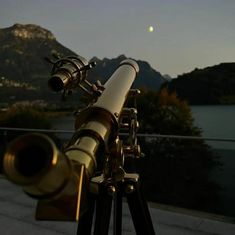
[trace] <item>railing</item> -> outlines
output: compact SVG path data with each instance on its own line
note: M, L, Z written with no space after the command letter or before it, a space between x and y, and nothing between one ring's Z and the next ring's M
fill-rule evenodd
M221 198L221 203L218 209L218 213L230 216L235 218L235 206L234 202L235 194L235 147L235 138L225 138L207 137L193 136L171 135L152 134L144 133L139 133L138 136L140 141L143 141L148 144L157 140L160 142L163 141L167 142L171 140L182 142L185 146L189 144L188 148L190 152L195 150L189 148L191 148L190 142L198 141L202 141L208 144L214 153L219 156L219 160L222 164L222 168L213 170L211 176L213 180L217 181L222 189L219 195ZM21 133L31 132L50 133L56 134L57 137L63 141L61 142L67 141L71 137L75 130L62 130L34 129L16 128L0 127L0 135L3 141L1 144L3 145L8 143L8 138L16 132ZM178 151L176 144L175 149L171 145L169 150L174 154L174 150ZM173 162L173 166L169 166L169 169L166 169L170 172L174 166L174 160ZM156 146L152 143L151 148L153 148ZM194 147L197 145L195 143ZM229 148L226 147L229 145Z
M221 142L235 142L235 138L220 138L208 137L192 136L174 135L166 135L156 134L140 133L139 132L138 137L151 138L160 138L175 139L179 139L198 140L210 141ZM0 131L2 130L5 136L6 134L7 136L7 132L17 131L24 132L34 132L45 133L64 134L73 134L74 132L74 130L68 130L42 129L23 128L16 128L4 127L0 127ZM122 134L120 135L124 135L126 134Z

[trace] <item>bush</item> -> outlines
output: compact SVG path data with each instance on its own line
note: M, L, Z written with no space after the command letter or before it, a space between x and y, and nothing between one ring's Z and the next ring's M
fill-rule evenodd
M3 113L0 118L0 126L5 127L26 128L45 129L49 129L51 128L51 124L47 115L43 110L39 107L28 105L15 105L10 108L6 113Z
M13 105L8 111L4 113L0 116L0 126L3 127L19 128L40 129L51 129L52 126L49 119L47 115L43 110L43 109L37 106L33 106L27 103L28 104ZM20 135L25 134L25 132L23 131L6 131L0 130L0 142L1 140L0 149L0 171L1 173L3 155L5 151L6 145L12 140ZM59 145L59 141L57 137L53 134L47 134L56 142L58 146Z

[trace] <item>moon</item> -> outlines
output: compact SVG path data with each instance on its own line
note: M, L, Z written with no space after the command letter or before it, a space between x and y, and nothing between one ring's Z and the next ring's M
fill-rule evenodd
M150 32L150 33L154 31L154 30L153 26L149 26L148 28L148 32Z

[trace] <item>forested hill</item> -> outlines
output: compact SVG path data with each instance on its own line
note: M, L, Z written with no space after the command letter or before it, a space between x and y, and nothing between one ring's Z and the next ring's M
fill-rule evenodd
M164 85L164 86L168 86L169 91L176 91L179 98L187 100L191 104L197 104L201 105L210 104L235 104L235 63L223 63L210 67L202 69L196 69L192 72L181 75Z
M47 87L47 81L50 75L51 66L45 62L44 57L51 57L52 53L58 54L62 56L76 55L76 53L68 49L58 42L53 34L48 30L33 24L28 24L24 25L20 24L16 24L11 27L0 29L0 91L1 93L0 102L4 102L4 96L7 101L10 97L14 100L23 100L40 99L49 100L53 99ZM149 89L157 90L165 80L160 73L156 71L145 61L138 61L140 69L140 73L135 83L135 87L145 87ZM97 60L97 66L89 72L89 77L94 80L99 79L103 82L112 74L122 60L126 58L124 55L118 56L117 54L117 58L111 59L99 59L94 57L93 60ZM79 44L79 38L77 40ZM84 47L87 45L81 45Z

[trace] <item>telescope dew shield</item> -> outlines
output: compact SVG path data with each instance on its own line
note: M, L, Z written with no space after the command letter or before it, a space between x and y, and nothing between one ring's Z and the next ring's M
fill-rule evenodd
M48 195L52 195L54 192L63 187L70 177L71 171L71 164L65 155L59 152L53 141L45 135L34 133L36 134L27 134L17 138L10 143L5 154L3 164L5 173L8 178L13 182L24 187L28 193L34 197L39 197Z
M23 190L30 196L36 199L39 199L36 212L36 219L43 220L68 220L77 221L79 217L87 208L84 183L85 181L84 165L80 165L73 162L64 154L59 151L52 140L48 137L46 135L33 133L35 134L27 134L17 138L9 144L4 156L3 166L5 174L10 181L23 187Z

